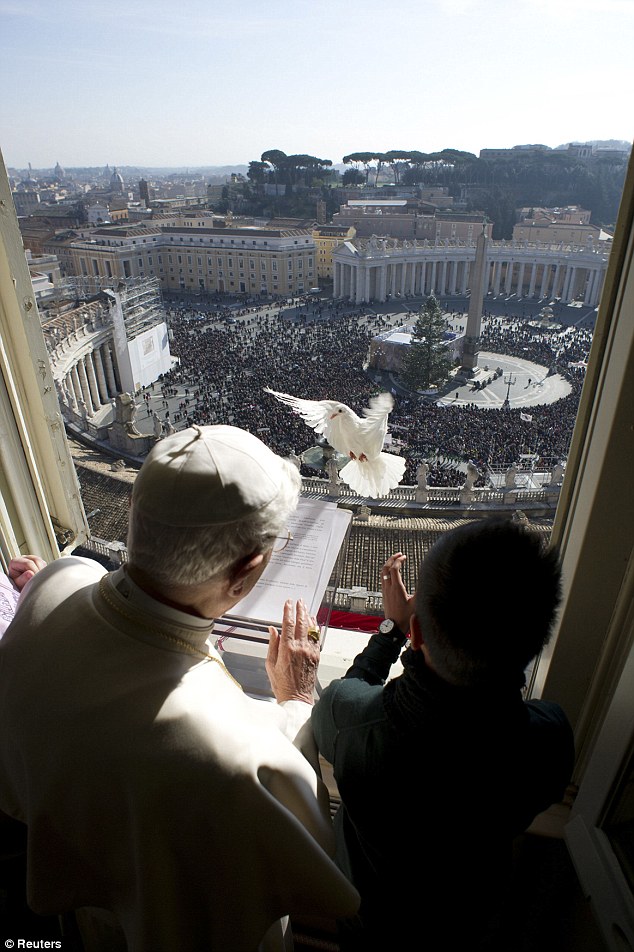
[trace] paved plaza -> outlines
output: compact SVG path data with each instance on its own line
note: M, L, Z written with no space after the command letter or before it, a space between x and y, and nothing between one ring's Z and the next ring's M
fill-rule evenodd
M476 405L485 409L501 409L508 402L507 406L514 409L521 408L529 408L536 405L553 403L570 393L572 388L569 382L559 374L550 374L547 368L520 358L484 352L480 352L478 362L478 372L477 379L489 379L499 367L503 374L482 389L475 389L472 384L459 384L444 398L437 401L442 406L450 405L463 406L469 404Z
M460 406L475 405L484 409L502 409L507 399L509 408L529 408L536 405L553 403L571 392L570 384L560 374L550 374L548 368L518 357L480 352L476 380L487 380L499 367L503 373L482 389L475 389L471 383L457 383L437 402L444 406ZM259 321L265 317L278 317L291 323L307 324L336 319L338 315L359 311L359 307L348 302L337 302L323 295L302 304L296 301L268 303L246 313L244 306L232 301L232 318L215 319L209 312L222 305L217 302L198 301L194 298L167 301L167 309L186 307L188 312L198 314L201 330L206 327L223 327L230 333L233 326L244 324L255 333ZM176 394L165 397L162 393L160 383L156 383L137 395L136 427L141 434L151 435L154 431L154 412L163 425L169 420L176 428L182 427L187 414L181 410L181 404L188 399L194 407L193 393L184 384L176 387ZM379 305L363 306L359 321L360 327L367 323L363 314L379 314L395 328L412 320L424 299L391 300ZM537 316L542 305L532 301L528 302L485 298L484 311L494 317L506 316L527 321ZM555 318L565 326L586 326L595 318L592 309L555 305ZM469 304L469 298L449 298L442 301L450 325L458 329L466 324L466 314ZM383 373L380 377L381 385L404 397L407 393L391 374ZM113 422L113 408L105 405L97 414L95 422L103 426Z

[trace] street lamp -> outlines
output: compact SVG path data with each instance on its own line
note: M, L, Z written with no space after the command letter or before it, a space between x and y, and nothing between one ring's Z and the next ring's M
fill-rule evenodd
M508 377L504 378L504 383L507 384L507 390L506 397L503 403L503 408L510 408L510 404L509 400L510 390L511 386L515 385L517 378L512 376L513 375L509 373Z

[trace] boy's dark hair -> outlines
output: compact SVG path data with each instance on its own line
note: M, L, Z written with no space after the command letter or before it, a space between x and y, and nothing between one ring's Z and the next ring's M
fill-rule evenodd
M455 684L470 685L499 676L518 677L548 640L561 595L560 569L556 552L546 549L539 535L508 521L497 519L471 523L445 533L434 546L424 560L416 592L415 606L423 637L436 672L443 678Z

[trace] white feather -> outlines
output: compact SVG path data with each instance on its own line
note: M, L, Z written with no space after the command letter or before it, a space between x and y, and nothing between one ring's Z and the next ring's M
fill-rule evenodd
M322 434L338 452L351 457L340 473L341 478L359 495L375 498L386 494L400 482L404 474L406 462L403 458L382 452L387 430L387 418L394 404L392 396L388 393L383 393L369 400L370 406L363 411L363 420L344 404L331 400L316 401L303 399L265 388L265 391L292 408L297 413L318 433Z

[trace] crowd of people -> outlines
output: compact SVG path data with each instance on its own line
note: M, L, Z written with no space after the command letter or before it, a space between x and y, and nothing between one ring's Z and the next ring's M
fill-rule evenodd
M229 323L236 311L222 306L204 313L191 307L174 308L170 313L172 352L180 362L161 382L167 396L178 386L188 390L171 422L178 428L193 424L226 423L241 426L262 437L277 453L298 455L316 441L301 419L264 392L265 387L304 398L340 400L360 413L378 386L364 371L370 340L400 318L374 313L367 308L308 300L291 311L281 302L241 309L239 320ZM486 410L474 404L442 406L412 396L398 397L388 424L408 461L403 484L416 485L416 469L423 459L429 463L428 482L429 486L458 486L464 481L464 462L472 460L484 476L489 469L504 470L525 455L548 466L567 456L591 340L591 331L574 327L548 331L533 327L519 317L485 317L480 349L525 358L567 378L571 386L569 394L555 403L531 406L529 414L518 409ZM302 464L303 475L327 475Z

